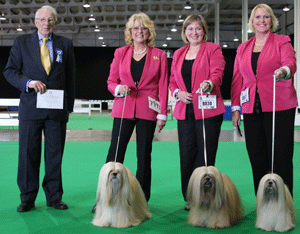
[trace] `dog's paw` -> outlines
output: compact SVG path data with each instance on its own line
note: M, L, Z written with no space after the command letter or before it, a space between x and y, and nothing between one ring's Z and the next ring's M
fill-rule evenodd
M99 220L93 220L92 223L94 226L103 227L108 227L111 225L107 222L102 222Z
M256 225L256 228L266 231L273 231L273 229L269 226L264 225L266 226L263 225Z
M287 232L294 227L287 225L282 225L284 226L276 227L275 226L275 231L280 232Z
M228 227L226 226L225 225L220 223L216 223L212 228L217 229L222 229Z

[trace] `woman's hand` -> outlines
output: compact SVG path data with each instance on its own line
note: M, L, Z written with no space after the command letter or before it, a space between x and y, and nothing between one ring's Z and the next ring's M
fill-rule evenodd
M233 126L235 127L240 126L241 118L239 110L235 111L232 113L232 118Z
M187 104L193 103L192 102L192 94L185 91L180 91L177 93L177 97L183 102Z
M119 89L119 93L125 96L125 95L129 95L130 89L127 85L121 85Z
M276 81L279 81L285 78L287 74L287 72L284 68L280 68L274 71L274 75L276 79Z
M162 132L161 131L164 127L166 123L166 121L158 119L157 122L158 132Z
M200 88L196 91L199 93L201 93L201 88L202 90L202 92L205 93L210 89L210 84L208 82L204 82L200 84Z

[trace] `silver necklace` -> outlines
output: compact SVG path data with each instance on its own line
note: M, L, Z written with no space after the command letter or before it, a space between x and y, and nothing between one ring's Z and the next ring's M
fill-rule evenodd
M255 42L255 45L262 46L266 43L260 44Z
M138 55L140 55L144 53L146 51L147 47L145 47L145 49L141 52L136 52L133 48L133 52Z

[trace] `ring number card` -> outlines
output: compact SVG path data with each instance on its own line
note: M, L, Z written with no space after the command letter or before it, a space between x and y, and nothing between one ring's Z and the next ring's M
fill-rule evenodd
M240 98L240 102L241 104L245 103L249 101L249 88L247 88L241 92Z
M216 95L212 95L204 96L199 95L198 98L198 109L202 109L203 106L203 109L213 109L217 108L217 106Z
M157 101L149 96L148 95L149 104L149 108L159 113L160 113L160 102Z

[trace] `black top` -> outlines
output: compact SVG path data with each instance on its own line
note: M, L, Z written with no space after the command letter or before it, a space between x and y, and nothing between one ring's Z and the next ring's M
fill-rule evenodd
M138 86L138 84L142 75L142 74L144 67L146 56L146 54L143 58L138 61L137 61L133 58L132 57L131 66L131 73L136 86Z
M254 71L255 77L257 74L257 63L260 53L261 52L253 52L252 55L252 60L251 58L253 73Z
M257 87L256 89L256 92L254 106L254 113L256 114L260 114L262 112L260 99ZM254 71L255 77L257 74L257 63L260 53L261 52L252 52L252 60L251 58L253 73Z
M192 77L192 67L195 60L195 59L191 60L184 60L181 72L182 72L183 79L186 87L187 88L187 92L191 93Z

